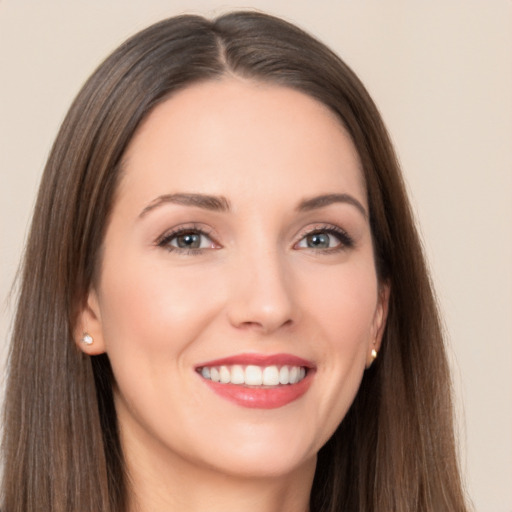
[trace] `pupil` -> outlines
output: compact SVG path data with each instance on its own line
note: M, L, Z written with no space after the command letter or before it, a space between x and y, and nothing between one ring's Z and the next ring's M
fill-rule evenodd
M319 233L308 236L307 243L308 243L308 247L317 248L328 248L329 246L329 236L326 234Z
M200 235L191 233L180 235L177 239L177 243L178 247L183 248L200 248Z

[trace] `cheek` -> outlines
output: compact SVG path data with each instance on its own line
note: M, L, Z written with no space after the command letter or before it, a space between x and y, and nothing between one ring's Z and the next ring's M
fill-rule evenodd
M219 300L212 292L212 275L207 279L203 272L195 270L170 268L164 252L156 261L147 262L143 257L123 257L111 258L116 268L105 265L100 293L100 303L103 333L106 348L116 381L116 409L121 423L125 425L143 425L143 429L151 430L160 423L167 429L173 423L168 411L176 409L181 402L181 395L177 390L184 390L192 402L195 390L187 388L190 384L186 377L190 371L190 346L194 346L215 317L219 308ZM163 412L164 404L168 407L167 413Z
M167 354L173 358L200 334L213 317L217 308L211 274L207 280L200 271L191 272L186 269L172 268L166 264L164 252L155 264L137 256L133 262L127 257L110 259L116 262L116 269L105 267L100 293L100 303L103 331L107 351L111 359L121 351L125 354L124 358L131 354L137 357L149 358L153 356L163 357Z
M328 272L324 275L317 273L314 286L308 286L308 290L304 297L313 322L312 340L319 353L318 380L319 386L316 398L319 414L316 423L323 425L328 437L332 434L346 414L357 393L365 368L368 348L372 341L373 324L377 302L377 279L370 259L368 264L341 266Z
M313 279L305 281L302 301L306 311L312 312L321 326L327 340L335 347L348 347L352 345L359 345L370 338L377 304L378 288L377 280L372 259L368 258L356 264L328 268L316 273Z

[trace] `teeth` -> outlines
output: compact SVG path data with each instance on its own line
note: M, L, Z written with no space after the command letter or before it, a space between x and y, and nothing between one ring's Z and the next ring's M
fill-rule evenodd
M299 370L297 367L293 367L290 369L289 378L289 382L290 384L294 384L298 381L297 380L299 374Z
M231 367L231 377L230 382L233 384L244 384L245 382L245 376L244 369L240 366L238 365L234 365L236 366Z
M289 369L287 366L283 366L280 370L279 375L279 382L284 385L289 384Z
M245 384L250 385L255 385L257 386L262 384L262 371L260 367L250 365L246 367L245 374Z
M199 370L203 378L224 384L231 384L255 386L274 386L291 384L295 384L301 381L306 375L306 370L304 367L292 366L285 366L279 367L275 365L264 367L253 365L249 365L244 368L242 365L224 366L217 367L204 367Z
M230 372L226 366L221 366L219 372L220 378L220 382L223 383L230 383L231 377L231 376Z
M266 385L271 386L275 386L279 384L279 371L277 367L275 366L268 366L270 367L265 367L263 371L263 384Z
M219 370L216 368L214 367L210 369L210 379L215 382L219 382L220 381L220 377Z

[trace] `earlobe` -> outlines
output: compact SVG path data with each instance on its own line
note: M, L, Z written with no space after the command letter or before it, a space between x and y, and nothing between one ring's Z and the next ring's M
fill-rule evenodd
M368 348L368 353L366 365L368 369L377 357L380 349L385 328L388 314L390 291L390 285L387 283L381 283L379 290L378 302L373 321L372 330L371 341Z
M97 355L105 352L105 346L103 336L100 307L97 292L93 289L91 289L84 304L79 312L74 333L74 338L77 345L83 352L89 355Z

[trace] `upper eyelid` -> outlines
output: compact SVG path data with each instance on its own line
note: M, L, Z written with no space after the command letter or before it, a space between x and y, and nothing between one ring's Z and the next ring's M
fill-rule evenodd
M318 232L327 231L333 231L345 234L346 236L350 236L347 230L338 225L330 223L314 223L300 230L297 236L300 239L310 234Z

